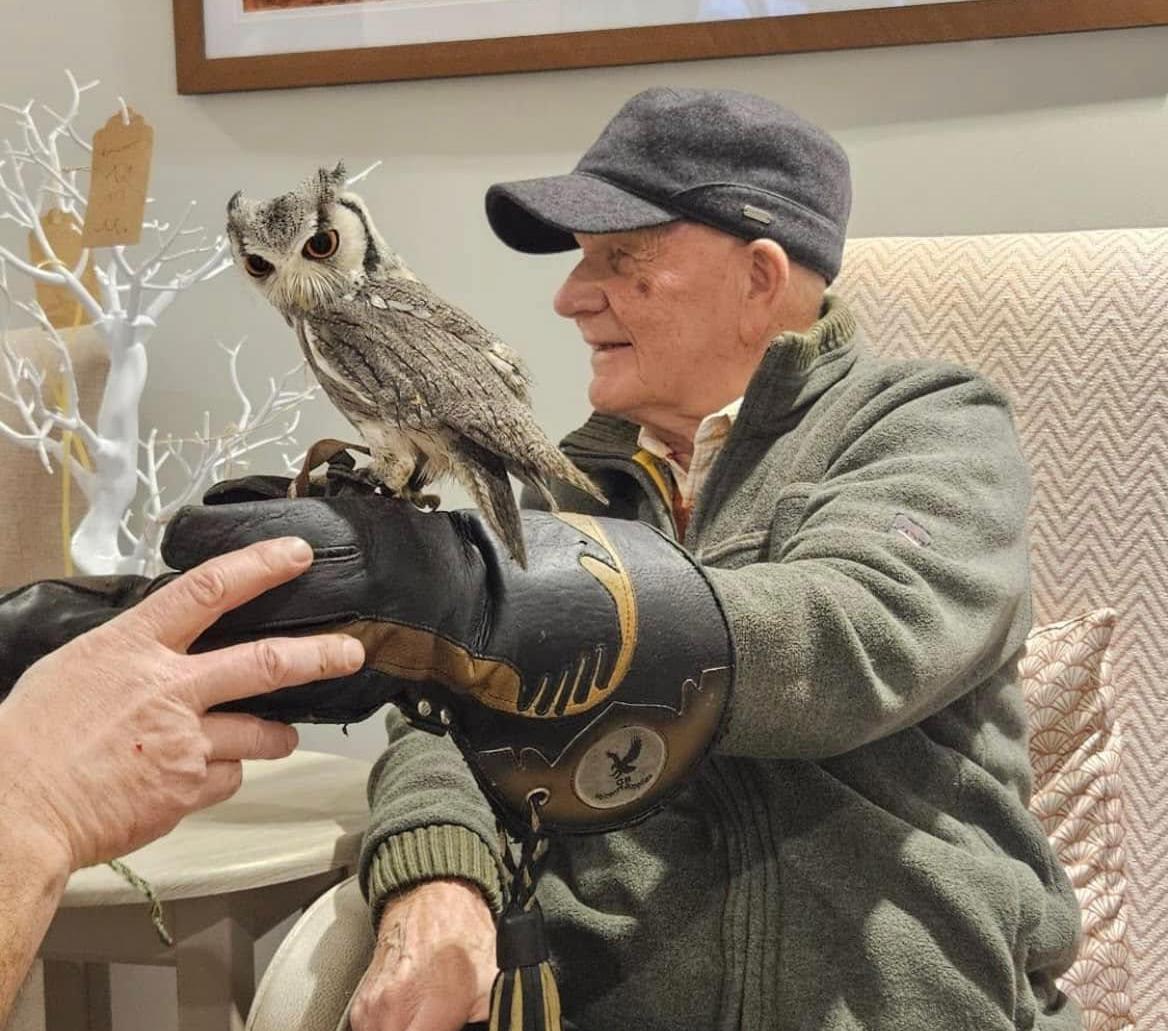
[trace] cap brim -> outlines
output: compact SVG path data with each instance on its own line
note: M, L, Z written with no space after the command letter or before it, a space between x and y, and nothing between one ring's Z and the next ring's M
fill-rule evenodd
M493 231L509 247L525 253L554 253L576 248L574 233L615 233L650 227L678 220L680 215L644 200L595 176L572 173L565 175L491 185L486 196L486 214Z

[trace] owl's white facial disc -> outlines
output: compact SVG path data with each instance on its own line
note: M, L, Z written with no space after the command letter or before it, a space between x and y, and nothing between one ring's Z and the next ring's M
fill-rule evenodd
M340 204L324 204L306 218L299 232L295 235L283 261L277 264L270 278L269 300L286 315L314 310L350 289L361 278L365 243L363 228L359 219ZM331 237L333 242L320 246Z
M333 263L336 268L343 270L352 283L358 281L366 270L368 253L369 237L361 217L340 201L329 206L328 213L333 226L339 234L339 245ZM372 260L376 260L375 253Z

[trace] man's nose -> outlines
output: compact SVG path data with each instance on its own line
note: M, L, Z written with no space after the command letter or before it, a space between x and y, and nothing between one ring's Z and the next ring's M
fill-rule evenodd
M556 293L553 300L553 308L558 315L571 319L590 314L596 314L605 309L607 302L603 291L592 278L587 275L580 264L568 276Z

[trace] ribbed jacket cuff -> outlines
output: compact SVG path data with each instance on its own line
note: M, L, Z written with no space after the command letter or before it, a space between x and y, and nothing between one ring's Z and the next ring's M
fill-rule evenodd
M390 895L420 882L441 878L457 878L474 883L481 891L493 913L501 912L502 898L499 872L494 853L476 833L462 826L442 824L426 826L399 833L388 838L379 845L370 862L367 874L366 893L374 926L379 923L382 911Z

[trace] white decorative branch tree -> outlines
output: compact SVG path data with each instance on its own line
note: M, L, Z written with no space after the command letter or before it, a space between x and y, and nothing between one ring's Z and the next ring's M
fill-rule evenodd
M0 396L12 410L0 420L0 436L38 453L47 471L61 470L83 493L87 508L72 537L71 553L78 571L88 574L157 572L161 565L157 550L165 524L180 506L195 500L212 481L245 468L248 454L263 446L293 444L300 406L316 394L317 386L289 386L303 366L269 382L265 400L253 406L240 381L237 362L240 345L225 349L231 383L240 413L226 430L214 434L206 412L201 431L184 439L139 432L139 407L147 379L147 347L163 313L180 293L219 275L231 265L226 239L187 225L196 204L192 201L174 225L146 218L142 245L115 246L94 251L95 293L83 283L92 255L84 249L72 267L58 258L41 220L54 207L83 225L87 199L77 182L91 147L75 128L83 94L98 84L79 85L68 71L70 102L61 115L42 104L50 124L39 123L32 100L22 107L0 106L16 116L19 144L3 139L0 157L0 222L9 221L33 236L45 260L34 264L0 241L0 295L9 311L0 310L0 334L4 334ZM96 417L91 424L79 412L77 383L67 343L37 301L21 299L9 285L10 270L34 282L66 289L77 304L80 320L91 324L108 358L108 371ZM46 369L14 351L4 331L12 308L22 313L50 342L62 388L57 399L49 395ZM181 468L186 480L177 493L164 501L159 474L168 461ZM62 155L67 150L81 155L71 166ZM75 438L84 448L85 464L70 441Z

